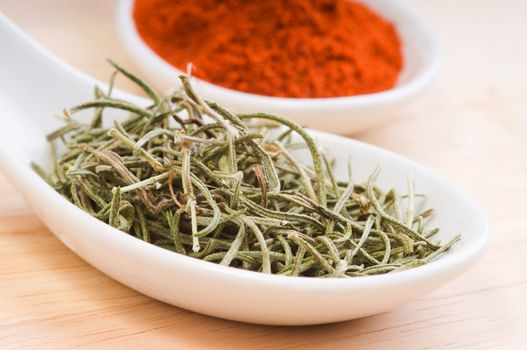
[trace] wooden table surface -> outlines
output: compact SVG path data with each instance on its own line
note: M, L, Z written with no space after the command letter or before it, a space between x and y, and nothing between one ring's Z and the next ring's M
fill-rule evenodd
M487 253L471 270L455 281L431 294L386 314L337 324L307 327L274 327L250 325L207 317L155 301L112 280L83 261L57 240L4 178L0 177L0 349L142 348L149 349L281 349L302 348L331 349L335 348L374 349L527 349L527 266L525 262L527 241L527 2L490 0L440 1L405 0L430 24L440 40L444 53L442 70L432 86L405 112L393 111L397 118L390 123L354 137L389 149L421 162L444 174L462 186L479 201L490 217L493 236ZM39 42L71 64L100 79L106 80L111 71L102 58L111 57L127 66L132 66L118 39L114 23L114 2L102 0L62 0L28 1L0 0L0 8Z

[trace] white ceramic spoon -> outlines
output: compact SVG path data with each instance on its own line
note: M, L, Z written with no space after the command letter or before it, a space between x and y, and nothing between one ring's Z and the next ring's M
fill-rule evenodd
M255 323L285 325L300 325L324 323L346 320L385 312L405 302L413 300L449 281L468 268L482 253L489 237L488 221L478 205L456 186L427 168L387 151L349 139L319 132L312 132L318 140L337 161L336 173L344 176L347 157L352 154L356 180L364 181L378 163L384 166L378 185L394 187L404 191L406 175L411 173L416 180L416 192L428 194L427 206L438 209L432 224L442 228L440 238L445 241L459 233L463 234L463 241L448 254L430 264L409 270L385 275L343 279L324 279L276 276L225 267L180 255L143 242L121 232L90 216L70 203L53 190L29 168L30 160L45 163L47 146L44 135L61 124L51 116L64 108L90 99L96 81L68 66L37 45L0 14L0 169L26 198L41 219L62 242L91 265L127 286L156 299L197 312L228 319ZM118 97L142 100L118 91Z

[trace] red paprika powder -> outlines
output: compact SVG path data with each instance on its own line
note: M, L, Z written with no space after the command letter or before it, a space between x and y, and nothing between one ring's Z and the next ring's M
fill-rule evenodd
M233 0L135 0L133 16L138 31L143 40L161 57L183 71L188 63L192 63L194 76L221 86L255 94L288 97L331 97L373 93L393 87L403 64L399 38L394 27L366 6L358 2L346 0L267 0L255 1Z

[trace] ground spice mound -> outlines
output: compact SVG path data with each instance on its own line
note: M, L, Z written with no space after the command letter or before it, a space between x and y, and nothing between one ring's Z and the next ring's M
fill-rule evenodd
M232 0L206 0L194 1L172 0L135 0L133 15L138 32L145 42L159 55L171 64L184 71L189 63L193 64L193 75L220 86L256 94L286 97L327 97L346 96L379 92L393 87L403 64L400 41L394 27L366 6L357 2L345 0L270 0L254 1Z

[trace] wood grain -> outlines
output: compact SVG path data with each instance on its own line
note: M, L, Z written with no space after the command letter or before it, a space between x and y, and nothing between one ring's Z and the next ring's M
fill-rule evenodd
M443 68L434 84L406 111L394 111L395 118L391 123L354 137L389 149L424 163L451 178L478 199L491 218L493 237L487 253L468 273L438 291L386 314L337 324L308 327L267 327L243 324L206 317L155 301L115 282L84 262L60 243L42 224L12 187L0 176L0 349L138 348L157 349L293 349L297 348L328 349L352 348L371 349L525 349L527 345L527 277L524 248L527 244L527 104L525 79L527 75L526 2L516 1L504 2L496 0L432 1L407 0L437 33L443 48ZM119 43L113 20L114 1L62 0L28 1L0 0L0 9L45 46L68 62L100 79L106 79L110 71L102 58L109 56L128 66L132 65ZM119 82L120 87L131 89L130 85Z

